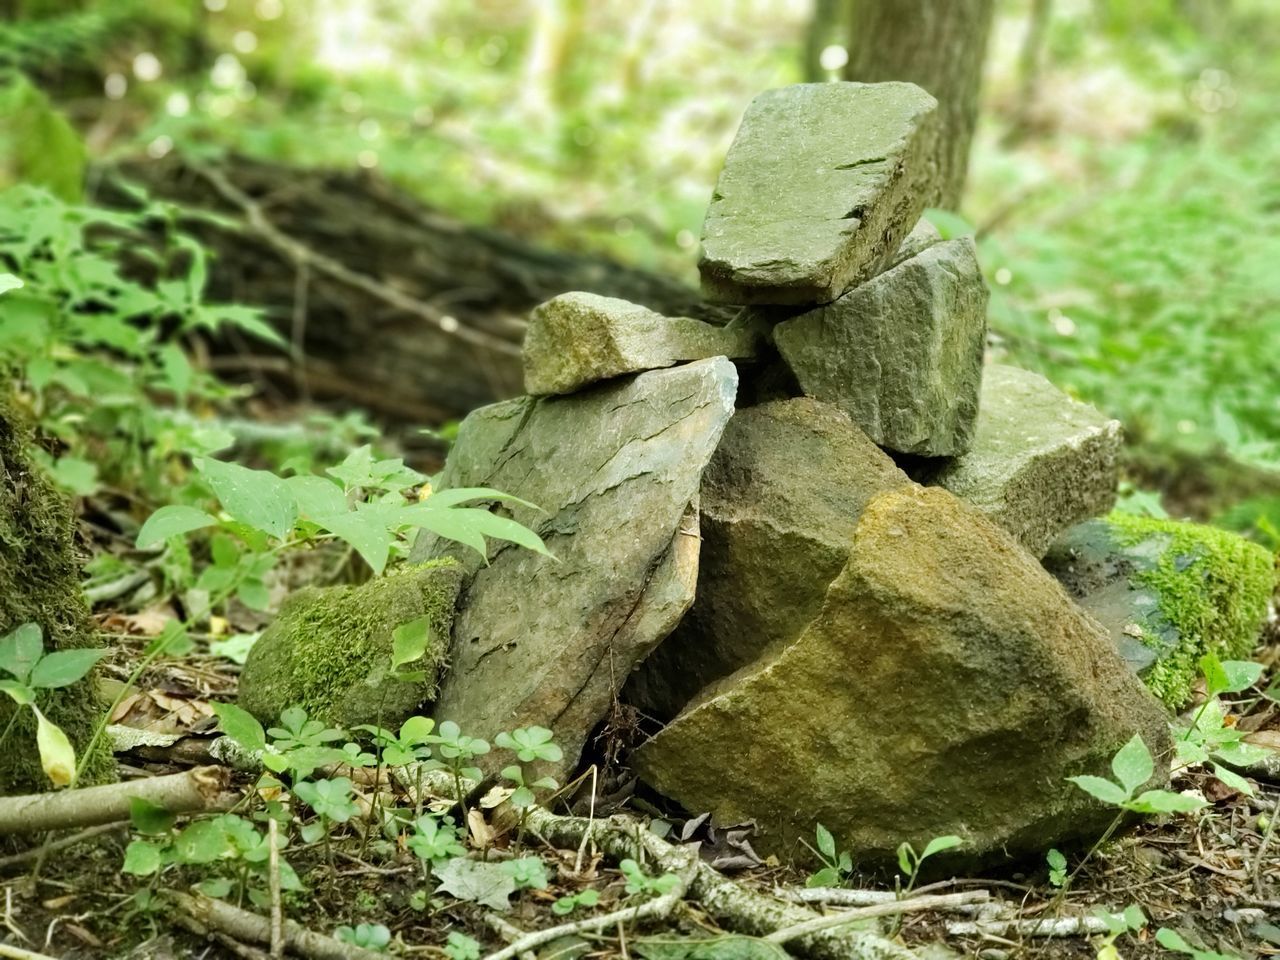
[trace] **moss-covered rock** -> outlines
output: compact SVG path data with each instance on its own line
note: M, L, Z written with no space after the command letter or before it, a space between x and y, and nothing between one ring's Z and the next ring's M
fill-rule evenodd
M276 720L283 709L300 704L312 717L340 727L379 722L384 726L394 727L436 697L463 571L454 560L444 559L410 566L360 585L305 589L294 595L251 651L243 670L239 688L239 703L265 723ZM392 634L397 627L425 616L430 622L430 636L424 657L402 669L423 672L423 678L412 683L391 677Z
M1088 611L1107 626L1122 654L1137 669L1151 690L1169 707L1176 710L1189 699L1198 671L1198 659L1208 651L1224 659L1246 657L1257 641L1276 582L1275 558L1265 549L1230 532L1206 525L1118 513L1075 526L1053 545L1044 563Z
M9 386L0 381L0 637L24 623L38 623L44 634L46 651L96 646L80 586L80 574L74 550L74 518L68 503L29 459L30 431L8 403ZM66 732L79 757L101 718L106 705L98 697L92 674L69 687L40 692L38 704L46 716ZM0 752L0 794L16 794L49 788L49 782L41 768L35 742L35 719L30 710L21 711ZM114 776L114 760L104 744L90 757L80 780L81 784L102 782ZM7 728L15 708L9 697L0 697L0 731Z

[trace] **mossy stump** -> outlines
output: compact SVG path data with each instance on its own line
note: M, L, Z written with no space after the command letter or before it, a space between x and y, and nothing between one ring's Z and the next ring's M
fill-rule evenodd
M70 505L27 456L28 447L34 440L24 420L9 404L9 386L0 382L0 637L26 623L37 623L43 631L46 651L97 646L80 585L80 573L74 550L74 519ZM7 697L0 697L0 732L14 722L0 750L0 795L14 795L47 789L51 786L41 767L35 741L35 718L31 710L21 709L14 721L15 704ZM97 694L94 671L81 681L64 688L40 691L37 704L48 719L64 730L80 757L107 707ZM104 741L87 760L79 782L82 786L114 778L114 760Z
M392 728L434 700L447 653L455 606L463 575L462 567L449 558L406 567L361 585L303 589L293 596L251 651L240 678L239 704L265 723L275 722L283 709L301 705L312 718L342 728L375 723ZM392 634L398 626L426 616L431 629L425 656L402 669L422 673L421 678L410 682L392 676Z
M1258 640L1276 584L1275 558L1264 548L1229 531L1200 524L1113 512L1106 518L1077 525L1055 543L1043 562L1084 607L1108 627L1122 655L1137 669L1151 691L1171 709L1181 708L1190 698L1203 654L1211 652L1223 660L1247 657Z

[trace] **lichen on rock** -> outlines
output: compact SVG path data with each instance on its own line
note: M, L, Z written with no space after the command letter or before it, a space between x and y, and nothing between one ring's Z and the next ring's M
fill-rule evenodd
M1266 549L1229 531L1194 523L1114 512L1107 517L1075 526L1054 545L1044 563L1089 612L1105 624L1122 650L1136 641L1144 648L1140 660L1132 653L1125 654L1138 668L1150 690L1171 709L1178 709L1190 698L1202 655L1210 651L1222 659L1245 658L1256 643L1276 581L1275 560Z
M265 722L274 721L283 709L299 704L312 717L343 728L365 723L398 724L434 698L445 659L463 569L453 559L440 559L406 567L360 585L307 589L294 595L252 650L242 673L239 691L239 704ZM430 622L430 635L425 655L405 669L424 672L424 679L409 682L391 677L392 633L397 627L426 615Z
M27 448L34 441L22 418L9 407L9 386L0 381L0 637L28 622L41 626L46 651L96 646L80 584L80 573L74 551L74 518L67 501L29 459ZM96 692L93 673L79 682L63 688L40 691L38 703L42 712L66 732L79 757L107 707ZM24 793L49 788L36 750L34 713L25 709L20 712L0 754L0 794ZM113 779L115 769L112 754L104 742L87 761L78 783L86 785ZM0 729L6 729L16 708L8 697L0 697Z

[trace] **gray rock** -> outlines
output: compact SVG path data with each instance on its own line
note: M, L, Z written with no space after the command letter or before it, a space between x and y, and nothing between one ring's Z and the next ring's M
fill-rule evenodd
M702 688L792 643L819 612L828 586L844 567L860 513L872 496L910 481L839 409L805 397L770 403L740 411L730 422L703 478L701 493L702 546L695 603L677 629L645 662L625 688L623 697L652 717L668 721Z
M1192 694L1199 672L1199 659L1208 651L1225 660L1247 657L1256 644L1276 581L1274 559L1266 549L1224 529L1193 523L1116 513L1074 526L1054 542L1042 563L1081 605L1108 629L1119 652L1138 671L1154 694L1174 710L1181 708Z
M796 85L765 92L751 102L727 156L703 226L702 290L711 301L741 304L809 304L827 302L883 269L920 215L936 173L928 157L937 129L935 99L911 83L825 83Z
M543 512L515 507L513 517L538 531L558 561L503 543L493 543L487 567L467 559L473 574L461 600L450 649L450 665L435 712L437 719L452 719L471 735L490 737L500 731L537 723L555 731L571 768L592 728L608 714L628 674L672 630L694 598L699 538L695 507L702 474L733 411L737 377L731 362L720 357L606 383L570 397L522 398L482 408L464 420L442 476L440 488L487 486L507 491L539 505ZM418 559L452 553L450 545L425 536L413 549Z
M829 588L819 616L780 654L724 681L715 696L697 701L633 755L633 767L645 782L691 811L710 811L717 823L757 822L752 844L762 852L786 852L824 823L860 866L891 862L898 844L908 840L919 850L933 837L956 833L966 841L959 858L976 863L1042 854L1048 845L1098 836L1115 814L1065 780L1075 774L1110 775L1109 759L1137 730L1157 759L1171 752L1165 712L1115 654L1105 633L1004 530L942 489L911 486L885 492L867 504L851 541L849 563ZM1153 787L1167 781L1167 760L1160 760Z
M664 368L680 362L720 356L748 359L756 354L761 339L757 327L720 327L690 318L668 318L645 307L624 300L583 292L570 292L554 298L534 309L523 346L525 389L531 395L569 394L597 381L646 370Z
M953 456L968 449L977 416L988 297L971 239L936 242L833 302L778 324L774 331L775 345L806 394L841 407L879 445L902 453L926 456Z
M1038 374L1005 365L991 365L985 369L975 436L968 452L946 465L931 478L918 474L917 479L940 485L979 508L1016 537L1031 552L1041 557L1054 538L1076 522L1108 512L1115 503L1118 475L1118 456L1122 440L1120 423L1069 397Z
M941 233L928 219L921 218L903 241L890 264L889 269L919 254L929 247L943 240Z

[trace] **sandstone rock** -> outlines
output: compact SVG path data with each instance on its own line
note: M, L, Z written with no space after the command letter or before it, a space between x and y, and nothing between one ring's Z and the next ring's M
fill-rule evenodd
M276 722L284 709L301 705L312 718L345 729L367 723L394 729L435 699L463 569L449 559L407 567L361 585L305 589L294 594L249 653L239 681L238 702L265 724ZM397 627L426 616L431 627L425 656L404 669L424 673L420 680L412 682L391 678L392 636Z
M472 563L473 577L465 590L452 638L450 665L434 715L456 721L467 734L489 737L518 726L537 724L554 730L571 767L592 728L606 716L630 671L672 630L694 598L698 552L696 504L701 476L733 411L737 374L729 360L717 358L606 383L571 397L523 398L480 409L464 421L441 478L441 488L490 486L537 503L545 513L516 507L513 517L538 531L558 561L501 543L493 545L488 566ZM422 558L449 552L449 545L424 537L413 553Z
M889 266L895 266L919 254L929 247L942 241L942 235L930 221L922 217L904 239Z
M1064 779L1070 775L1107 773L1114 752L1138 730L1156 757L1169 753L1165 712L1115 654L1106 635L1006 532L944 490L911 486L883 493L867 506L853 536L848 564L829 589L821 613L796 641L768 662L721 682L638 751L632 764L646 782L691 810L710 811L720 824L755 819L761 830L756 849L783 851L824 823L861 866L891 860L898 844L908 840L919 849L933 837L954 833L965 838L964 859L983 862L1042 853L1047 846L1076 838L1095 838L1113 816Z
M1265 549L1230 532L1204 525L1115 513L1104 519L1092 520L1073 527L1053 544L1043 564L1109 631L1119 651L1142 676L1151 690L1173 710L1182 707L1191 695L1198 672L1198 659L1209 650L1223 660L1247 657L1258 638L1276 582L1274 559Z
M916 479L942 486L980 509L1015 536L1031 552L1040 557L1055 537L1076 522L1108 512L1115 503L1118 474L1117 460L1121 443L1121 425L1088 405L1072 399L1037 374L1010 366L992 365L985 369L975 436L968 452L928 476L929 468L916 473Z
M795 85L762 93L751 102L726 158L703 228L702 291L712 301L746 304L810 304L833 301L846 290L882 270L922 212L935 172L929 160L929 148L936 134L936 100L912 83L824 83Z
M806 394L841 407L877 444L902 453L930 456L957 455L968 449L977 415L986 324L987 294L971 239L936 242L833 302L783 322L774 329L774 343Z
M556 297L534 309L524 342L523 355L526 392L533 395L568 394L594 382L640 371L669 367L679 362L720 356L747 358L754 356L761 338L755 328L726 328L687 318L668 318L645 307L623 300L573 291Z
M807 397L770 403L738 412L731 421L703 477L701 492L702 547L695 603L676 631L648 658L624 691L624 698L652 717L668 721L703 687L793 642L820 610L828 586L844 566L860 514L869 500L880 492L909 483L905 475L838 409Z

